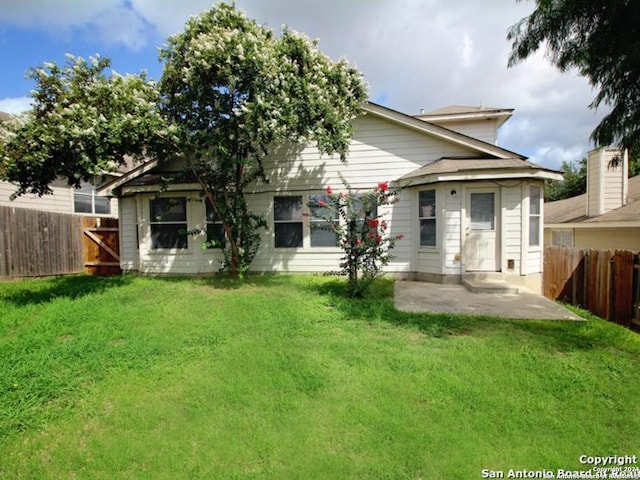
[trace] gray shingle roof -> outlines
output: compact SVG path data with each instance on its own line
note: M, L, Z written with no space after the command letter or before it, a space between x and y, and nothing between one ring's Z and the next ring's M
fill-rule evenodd
M602 215L591 217L586 217L587 203L587 198L586 194L580 195L566 199L550 202L545 204L544 218L545 224L578 223L590 223L640 221L640 175L635 177L630 178L628 182L628 204L618 208Z

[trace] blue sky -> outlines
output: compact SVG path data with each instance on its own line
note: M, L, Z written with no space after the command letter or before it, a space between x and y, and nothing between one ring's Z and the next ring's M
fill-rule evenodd
M533 2L509 0L320 0L237 0L235 4L249 15L277 30L284 24L320 40L320 48L336 59L344 55L363 71L369 84L371 100L409 114L416 114L423 108L427 111L453 104L515 108L515 116L500 130L499 141L502 146L529 156L532 160L549 167L558 168L562 160L577 161L590 149L589 134L604 113L589 111L588 106L594 95L586 80L572 73L560 74L540 54L511 69L506 68L510 44L506 40L506 29L532 10ZM0 0L0 80L0 110L13 113L26 108L32 83L24 78L28 68L50 61L64 62L66 52L85 57L99 53L112 59L114 69L120 73L135 73L146 69L152 78L160 78L161 72L156 50L169 35L180 31L187 18L209 7L212 0L24 0L13 2Z

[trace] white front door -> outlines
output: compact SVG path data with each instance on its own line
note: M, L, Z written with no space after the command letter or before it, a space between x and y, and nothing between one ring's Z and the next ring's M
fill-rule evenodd
M464 261L466 265L466 271L498 271L498 229L499 223L497 214L499 202L497 189L486 188L488 189L467 189L465 244L464 249Z

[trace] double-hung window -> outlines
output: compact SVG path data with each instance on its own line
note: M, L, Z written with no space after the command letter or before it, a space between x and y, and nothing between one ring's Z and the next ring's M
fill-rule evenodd
M310 210L310 243L311 247L336 247L338 244L338 237L335 230L339 224L339 215L337 209L330 205L328 196L323 194L309 196Z
M169 198L157 198L151 199L150 204L151 222L150 220L152 249L156 250L161 249L187 249L188 245L187 230L187 203L185 197L173 197Z
M541 218L541 207L542 201L541 188L537 186L530 186L529 196L530 200L529 217L529 246L540 246Z
M303 246L303 207L302 196L276 196L274 199L274 216L275 248L294 248Z
M88 183L83 183L80 188L74 190L74 212L77 213L100 214L110 214L110 198L98 195L94 186Z
M418 214L420 226L420 246L436 246L436 194L435 189L419 191L419 210Z
M223 224L208 200L205 200L206 208L206 222L207 244L207 248L225 248L225 234Z

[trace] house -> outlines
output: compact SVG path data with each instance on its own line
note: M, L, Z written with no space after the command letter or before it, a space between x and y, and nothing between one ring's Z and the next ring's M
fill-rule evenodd
M545 245L601 249L621 249L640 251L640 176L628 179L628 154L617 149L605 148L589 151L587 161L587 192L581 195L545 204L545 224L544 229Z
M75 213L87 215L112 216L117 215L117 200L98 195L95 186L89 183L84 183L79 190L69 185L64 180L59 180L50 185L53 194L40 197L36 195L24 195L11 200L11 196L18 188L13 184L8 182L0 181L0 206L6 206L33 209L61 213ZM7 113L0 111L0 122L8 121L12 116ZM109 180L114 177L108 176Z
M491 274L514 284L540 291L542 263L542 193L545 180L562 178L560 173L530 163L523 156L496 146L497 128L512 114L511 110L470 107L458 107L444 111L412 117L373 103L368 103L356 124L346 165L335 156L321 156L315 147L309 146L294 154L273 152L264 162L271 182L254 186L249 196L250 210L265 215L269 228L262 232L261 245L251 268L256 272L322 272L338 270L341 251L325 231L312 229L313 214L306 205L311 197L319 199L330 185L337 193L341 187L340 174L355 189L367 189L385 180L402 189L398 201L380 212L389 224L391 233L405 235L393 251L394 258L385 270L400 277L427 281L459 283L466 274ZM178 231L199 229L212 231L218 228L204 203L199 201L199 185L195 183L174 184L158 196L160 178L181 168L177 163L151 161L133 170L103 187L102 192L119 198L121 265L123 270L151 274L201 274L217 271L222 257L220 249L202 249L207 235L180 237ZM156 215L168 204L170 215Z

